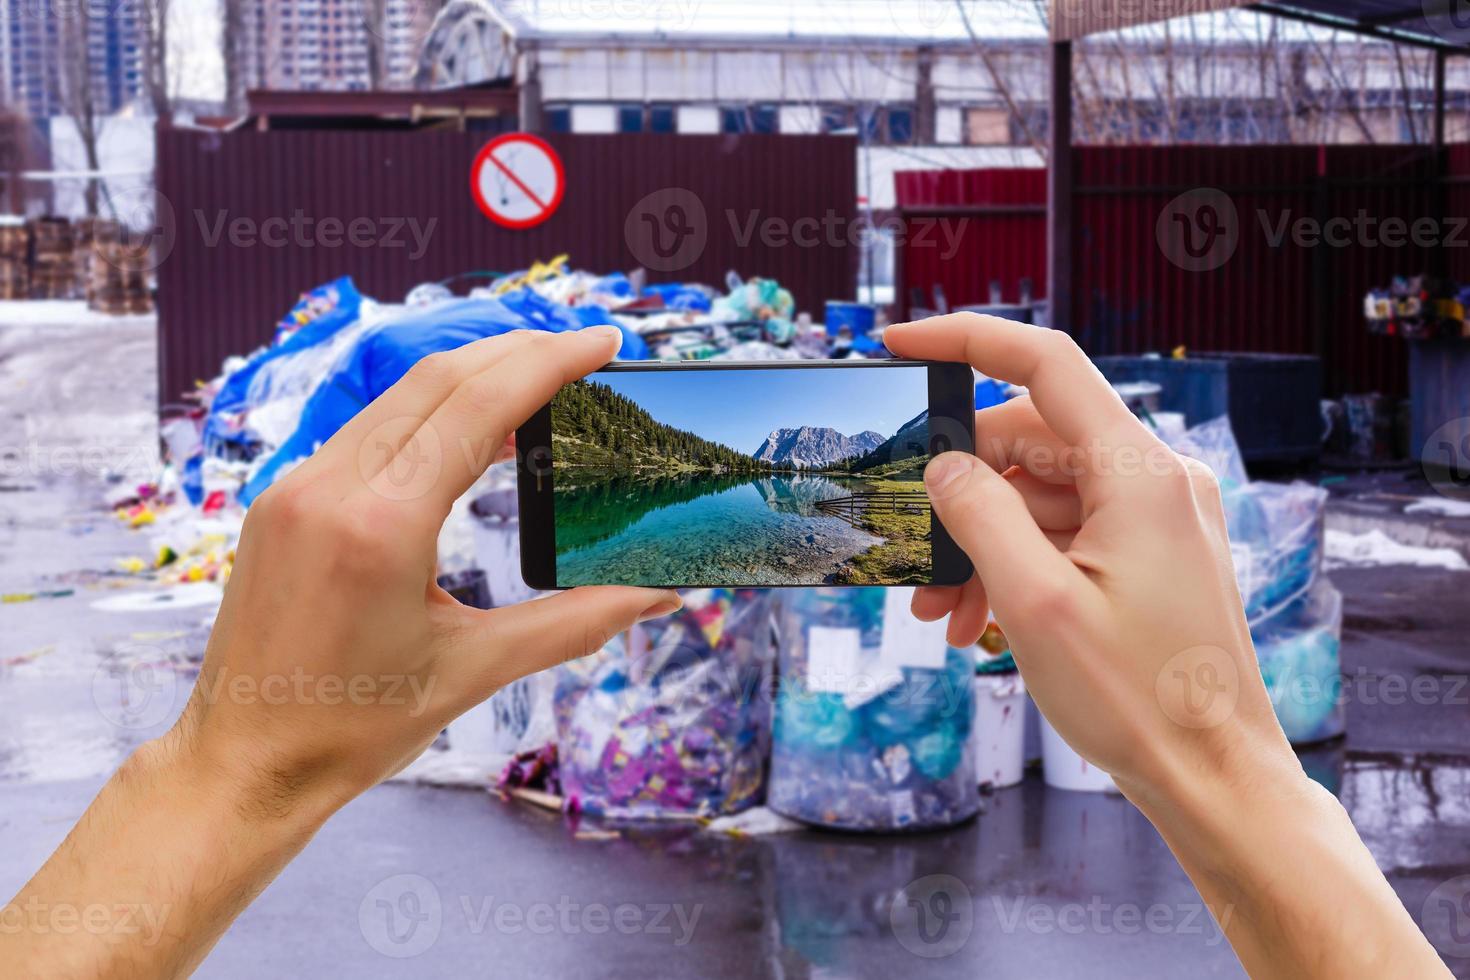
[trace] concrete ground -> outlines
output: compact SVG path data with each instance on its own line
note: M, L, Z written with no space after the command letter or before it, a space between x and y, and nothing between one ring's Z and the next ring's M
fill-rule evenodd
M478 792L393 785L378 788L344 809L226 936L199 972L202 977L327 976L871 977L893 975L1087 977L1239 976L1241 968L1153 828L1122 798L1049 790L1033 773L1024 785L989 796L979 819L947 832L884 838L810 832L738 841L687 828L626 830L612 839L581 839L563 818ZM186 664L203 649L208 608L105 612L92 605L116 594L115 559L143 551L141 539L97 506L109 467L62 468L50 449L35 466L0 439L0 593L72 590L71 594L0 606L0 893L12 894L57 845L117 764L135 745L167 728L193 681ZM1301 754L1309 771L1340 797L1393 886L1459 977L1470 971L1470 641L1469 573L1399 566L1340 569L1331 576L1347 597L1343 650L1348 738ZM149 440L134 418L152 404L149 323L132 321L54 335L9 326L0 306L0 431L39 431L46 446L87 444L87 417L107 417L106 447L126 454ZM47 371L62 361L70 393L53 392Z

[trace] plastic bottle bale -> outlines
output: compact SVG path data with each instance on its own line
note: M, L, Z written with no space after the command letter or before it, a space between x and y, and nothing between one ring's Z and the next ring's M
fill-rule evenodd
M568 808L619 819L691 819L736 813L760 801L770 734L770 682L773 668L769 593L758 590L705 590L685 592L685 609L671 617L638 626L596 655L559 668L554 700L562 784Z
M884 657L884 634L905 624L885 621L885 589L814 589L783 593L780 615L780 674L767 805L785 816L821 827L872 832L937 829L962 822L980 811L972 741L974 657L969 652L951 649L938 636L936 650L920 652L943 665L932 668L905 666Z
M1340 644L1342 621L1342 595L1324 579L1319 579L1312 592L1275 615L1251 625L1251 632L1265 685L1282 728L1293 745L1307 745L1339 737L1345 733L1345 709L1341 687Z

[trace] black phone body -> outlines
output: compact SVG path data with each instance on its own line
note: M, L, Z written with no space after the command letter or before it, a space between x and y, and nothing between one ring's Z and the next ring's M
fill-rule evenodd
M974 381L967 365L896 360L772 361L768 362L621 362L566 387L517 431L522 574L530 588L548 590L600 584L672 588L957 585L969 580L973 567L933 513L922 485L922 466L940 451L974 451Z

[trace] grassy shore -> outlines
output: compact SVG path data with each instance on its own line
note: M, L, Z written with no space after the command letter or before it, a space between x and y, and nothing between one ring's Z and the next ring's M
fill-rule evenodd
M856 523L865 530L886 540L850 560L839 577L843 583L856 585L895 584L924 584L932 578L932 544L929 538L931 522L928 507L914 513L876 513L863 515ZM905 466L895 467L882 478L870 482L874 491L924 491L922 475L927 458L904 461Z

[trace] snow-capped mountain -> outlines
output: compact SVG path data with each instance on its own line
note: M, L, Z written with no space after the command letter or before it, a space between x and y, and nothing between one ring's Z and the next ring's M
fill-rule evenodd
M753 455L757 460L802 467L820 467L851 457L868 453L884 443L883 435L869 430L853 436L846 436L831 428L804 426L792 429L779 429L772 432Z

